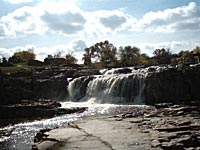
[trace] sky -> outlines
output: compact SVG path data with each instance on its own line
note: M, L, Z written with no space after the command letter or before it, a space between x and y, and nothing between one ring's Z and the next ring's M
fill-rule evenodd
M33 50L39 60L43 60L48 55L53 55L60 51L63 55L63 56L69 53L73 55L81 62L84 51L85 48L94 45L95 43L107 40L115 46L117 47L130 45L140 47L141 53L145 53L151 56L154 50L158 48L169 48L174 53L184 50L193 50L196 46L200 46L200 0L115 0L0 0L0 57L8 57L12 56L14 52L31 49Z

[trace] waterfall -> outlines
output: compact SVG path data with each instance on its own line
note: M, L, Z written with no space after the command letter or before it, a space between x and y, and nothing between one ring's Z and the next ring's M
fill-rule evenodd
M137 72L137 74L135 71L130 73L124 74L126 73L114 74L110 74L104 73L107 75L102 75L90 77L85 76L83 77L76 78L70 82L68 86L69 100L74 101L89 101L87 100L93 101L97 103L104 103L125 104L140 104L144 103L143 90L145 85L144 84L145 75L141 73Z
M85 96L87 88L88 82L92 79L91 77L87 77L83 76L83 77L76 78L69 83L68 88L68 96L69 94L68 99L71 101L78 101L80 100Z

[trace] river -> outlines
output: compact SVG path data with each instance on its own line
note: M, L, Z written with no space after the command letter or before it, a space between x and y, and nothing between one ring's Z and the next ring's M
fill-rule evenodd
M107 71L104 75L96 76L91 76L81 77L73 79L69 79L68 92L69 96L66 101L74 101L72 102L63 102L61 106L65 108L78 107L85 107L89 108L85 112L76 114L64 115L48 119L38 120L27 122L20 123L13 125L7 126L0 129L0 150L30 150L34 139L34 137L39 130L44 129L52 129L61 126L66 125L70 122L84 117L102 115L113 115L127 112L142 111L143 105L138 106L129 104L143 104L144 100L142 93L143 93L145 73L139 71L128 69L128 73L129 74L118 74L118 72L123 71L127 71L127 69L121 68L123 69L114 69ZM122 103L124 105L118 105Z
M137 111L143 111L143 109L148 106L140 105L125 105L103 104L97 104L86 102L80 103L64 102L66 103L62 103L62 107L66 108L71 107L88 107L87 111L86 111L82 113L78 113L67 115L62 115L57 117L46 119L20 123L13 125L7 126L3 128L0 128L0 149L3 150L29 150L32 148L32 144L34 139L34 137L39 130L44 129L52 129L61 126L66 126L69 122L84 118L85 117L101 115L113 115L117 114L122 113Z

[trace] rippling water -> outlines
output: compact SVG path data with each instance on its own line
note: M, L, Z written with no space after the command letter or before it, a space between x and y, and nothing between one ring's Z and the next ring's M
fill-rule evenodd
M31 145L33 142L34 137L39 130L44 129L50 129L68 124L68 122L80 119L83 117L95 115L112 115L124 112L141 111L145 106L125 105L102 104L81 103L73 103L67 102L62 104L63 108L78 107L88 107L88 110L83 113L79 114L76 114L64 115L48 119L32 121L33 122L26 122L13 125L2 128L0 128L0 150L29 150L31 149Z

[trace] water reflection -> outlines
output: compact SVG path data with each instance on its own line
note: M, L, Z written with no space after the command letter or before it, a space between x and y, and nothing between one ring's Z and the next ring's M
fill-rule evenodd
M103 104L82 103L73 103L67 102L62 104L62 106L66 108L69 107L88 107L88 110L83 113L79 114L63 115L61 116L48 119L38 120L30 122L20 123L12 126L8 126L0 129L0 149L3 150L27 150L31 149L31 145L33 141L33 139L37 132L42 129L50 129L65 125L66 125L71 121L73 121L79 119L83 117L94 115L112 115L124 112L128 112L141 111L144 107L148 107L147 106L143 106L123 105Z

